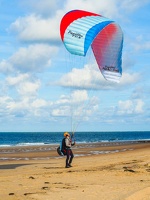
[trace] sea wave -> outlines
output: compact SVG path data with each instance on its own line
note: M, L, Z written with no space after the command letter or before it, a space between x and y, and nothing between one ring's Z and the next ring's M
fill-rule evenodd
M46 144L42 142L40 143L19 143L14 146L37 146L46 145ZM47 145L49 145L48 143Z
M13 145L9 145L5 144L7 145L0 145L0 147L11 147Z

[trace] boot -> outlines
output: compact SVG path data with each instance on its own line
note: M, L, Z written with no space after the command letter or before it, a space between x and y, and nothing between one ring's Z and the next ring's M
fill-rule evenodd
M71 166L69 164L64 167L66 168L70 168Z

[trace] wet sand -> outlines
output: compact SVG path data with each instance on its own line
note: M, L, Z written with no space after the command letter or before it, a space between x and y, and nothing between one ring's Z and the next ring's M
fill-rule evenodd
M48 145L40 146L0 148L0 199L9 200L47 200L52 199L62 200L66 199L71 200L109 200L150 200L150 142L146 141L144 142L132 143L106 143L84 144L78 144L73 149L75 156L73 163L73 167L65 169L65 157L61 157L57 155L56 150L57 145Z

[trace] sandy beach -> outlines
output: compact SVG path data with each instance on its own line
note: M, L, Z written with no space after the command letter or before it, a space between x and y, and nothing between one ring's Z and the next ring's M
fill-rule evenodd
M79 144L74 147L73 150L75 157L72 163L73 167L65 169L65 157L61 157L56 154L56 145L21 147L6 147L0 149L0 199L9 200L86 200L150 200L150 142L146 142L133 143L123 143L99 144L101 143L93 144Z

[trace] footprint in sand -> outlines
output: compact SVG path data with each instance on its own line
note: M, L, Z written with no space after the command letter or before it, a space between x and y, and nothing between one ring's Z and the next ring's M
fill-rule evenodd
M35 193L24 193L25 197L27 195L31 195Z
M49 182L44 182L45 184L49 184Z
M45 187L43 187L40 189L46 190L50 189L49 188L44 186Z
M126 171L134 173L135 171L131 169L128 169L128 167L123 167L124 171L126 172Z
M146 169L147 172L150 172L150 169Z
M30 176L29 179L36 179L32 176Z
M9 193L9 195L16 195L13 193Z

